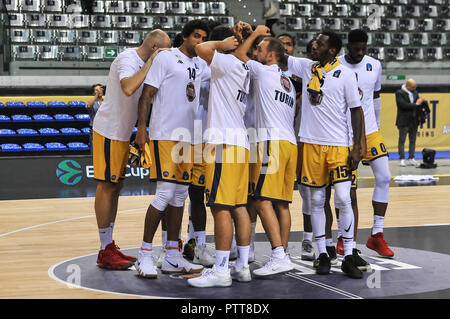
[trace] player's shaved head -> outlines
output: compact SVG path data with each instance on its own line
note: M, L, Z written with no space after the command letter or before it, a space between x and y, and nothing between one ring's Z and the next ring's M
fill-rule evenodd
M151 46L155 45L155 43L158 48L166 48L170 47L171 43L171 41L169 37L164 31L159 29L155 29L155 30L150 31L147 35L144 40L143 45L152 47Z

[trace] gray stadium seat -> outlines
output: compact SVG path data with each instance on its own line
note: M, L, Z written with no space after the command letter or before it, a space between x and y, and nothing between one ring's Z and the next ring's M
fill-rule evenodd
M406 48L406 59L409 60L417 60L422 61L423 59L423 49L421 48Z
M435 29L438 31L450 31L450 19L437 19L435 25Z
M82 47L76 46L60 46L59 49L60 54L62 55L62 59L65 60L75 60L79 61L81 60L83 56L83 52Z
M226 16L224 17L218 17L218 21L222 24L226 26L230 27L234 26L235 22L234 21L234 17L230 16Z
M357 5L353 6L353 15L357 16L358 17L367 17L367 15L368 11L367 6L363 5ZM380 7L381 9L381 6Z
M291 30L303 30L305 26L304 25L304 19L300 17L287 17L286 20L286 24L288 29Z
M411 36L411 44L414 45L422 45L424 46L429 44L429 40L428 35L427 33L412 33Z
M428 19L419 19L418 22L418 30L425 31L433 31L434 25L434 20L432 19L426 18Z
M36 58L36 47L33 45L14 45L12 46L11 47L11 51L13 56L13 60L35 60Z
M372 57L381 61L383 61L385 57L384 52L384 48L368 48L367 50L367 54Z
M420 18L422 15L422 11L420 6L416 5L407 5L405 8L405 9L407 16L414 18Z
M187 16L183 15L185 16L175 16L175 20L174 24L176 29L181 30L184 25L185 24L190 21L194 20L196 18L193 16Z
M342 21L342 25L344 30L360 29L360 20L356 18L343 18Z
M97 31L93 30L80 30L78 31L77 32L77 39L80 44L95 44L98 42L98 38Z
M57 43L60 44L75 44L77 39L76 36L76 31L69 29L59 29L55 31L55 38Z
M316 33L314 32L298 32L296 35L296 41L299 45L306 46L308 43L309 42L316 37Z
M139 45L141 42L142 34L140 31L132 30L128 30L126 31L122 31L121 34L121 38L124 45L135 46Z
M349 16L350 10L350 9L349 5L345 4L339 4L335 6L335 15L339 17L345 17Z
M129 1L125 2L127 12L134 14L145 14L146 12L146 5L144 1Z
M93 15L95 16L91 16L92 23L92 27L97 28L105 28L109 29L113 26L112 25L111 15Z
M434 45L442 46L446 46L448 42L447 41L447 34L443 33L431 33L430 36L431 43Z
M119 42L119 32L115 30L100 30L99 32L99 36L100 42L102 42L104 44L118 44Z
M12 12L19 12L21 9L21 4L20 6L21 0L3 0L6 10L11 13Z
M399 29L405 31L415 31L417 26L417 20L411 19L400 19L399 22Z
M361 3L366 4L372 4L376 3L376 0L361 0Z
M393 5L395 6L391 6L388 11L390 15L394 17L399 18L403 17L405 13L404 10L404 6L398 5Z
M124 1L111 0L107 0L106 2L105 0L105 12L108 13L124 14L126 12L125 8L125 4Z
M386 32L378 32L374 33L374 39L373 37L374 43L374 44L383 46L387 46L391 45L391 37L390 33Z
M405 46L408 46L410 43L409 33L393 33L392 36L392 40L393 44Z
M398 21L397 19L389 18L383 19L382 17L381 22L381 26L384 30L393 31L397 31L398 29Z
M315 6L315 11L317 15L324 17L328 17L332 11L332 6L329 4L320 4Z
M77 28L89 28L90 26L90 16L86 14L81 14L75 13L77 14L69 14L68 17L68 22L70 27Z
M434 60L438 60L438 61L443 59L443 54L442 47L434 47L430 48L425 48L425 59L433 61Z
M187 9L190 13L198 15L206 15L207 11L206 3L204 2L187 2Z
M295 7L295 14L296 16L311 17L313 14L313 6L310 4L296 4Z
M96 1L92 1L92 10L94 14L101 14L105 12L105 8L104 4L105 4L104 0L100 0Z
M226 6L225 2L209 2L207 8L207 12L212 15L225 15L226 13ZM293 5L291 5L292 7L292 14L293 12Z
M50 27L53 28L67 28L68 26L68 18L66 14L51 14L47 15L49 28Z
M339 32L337 33L343 43L347 43L348 41L348 33L346 32Z
M174 27L174 17L172 16L156 16L158 17L154 17L154 25L159 27L163 29L173 29Z
M32 29L31 37L33 42L37 44L42 43L51 43L53 40L53 30L49 29Z
M450 60L450 48L445 48L443 54L444 58L448 60Z
M426 7L426 15L430 18L437 18L439 16L438 7L439 6L434 5L430 5Z
M62 0L43 0L42 2L43 8L43 12L47 12L47 13L51 12L58 13L62 13L62 9L63 5L62 4Z
M280 2L279 5L280 11L280 15L283 16L293 16L294 14L294 4L288 3L284 3Z
M127 15L115 15L113 16L112 17L112 21L113 27L123 29L131 29L132 27L132 17Z
M153 29L153 22L154 18L151 16L135 16L134 19L134 23L137 27L139 29Z
M47 25L47 18L45 14L33 13L28 13L27 15L26 13L26 18L28 26L33 27L46 27Z
M147 10L151 12L153 14L165 14L166 12L166 2L162 1L149 1L147 5Z
M88 61L99 60L104 60L104 56L105 56L104 52L105 48L102 46L86 46L85 49L84 53Z
M40 12L41 10L41 1L39 0L25 0L20 2L22 7L22 11L27 12Z
M398 4L405 5L409 4L411 0L397 0L398 2Z
M167 12L173 13L174 14L178 14L185 15L187 11L186 10L186 3L184 2L178 2L172 1L167 3Z
M26 25L26 19L24 14L20 13L9 13L9 22L11 27L25 27Z
M38 45L37 48L38 60L55 60L59 59L58 46L54 45Z
M316 30L318 31L322 29L322 22L320 18L309 18L305 19L305 24L307 29L310 30Z
M11 43L29 43L30 41L30 33L29 29L10 29L10 36L9 36Z

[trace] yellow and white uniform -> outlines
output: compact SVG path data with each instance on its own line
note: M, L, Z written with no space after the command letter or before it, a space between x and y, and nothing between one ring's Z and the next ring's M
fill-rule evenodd
M142 91L143 84L130 96L125 95L121 87L120 81L125 78L133 76L145 63L139 56L135 49L127 49L118 55L111 65L106 85L108 88L103 102L95 117L93 127L93 152L94 176L97 180L116 183L125 177L124 173L128 160L129 144L133 129L137 121L138 105L138 101Z
M342 181L350 181L351 175L348 171L349 139L348 141L349 132L347 122L347 114L351 109L361 106L355 73L340 63L328 72L322 71L323 82L320 88L323 93L321 102L316 106L311 103L307 89L307 84L312 80L312 67L315 62L309 59L289 57L288 62L289 71L301 78L304 84L302 91L302 110L299 136L300 141L304 143L302 155L302 171L300 175L300 183L312 187L322 187Z
M251 165L250 180L250 191L255 198L291 202L295 178L297 159L297 146L294 128L294 122L296 102L296 94L292 83L285 73L276 64L267 66L255 61L247 61L252 79L256 114L255 121L258 139L258 151L257 164Z
M249 154L249 144L245 125L243 120L246 106L246 97L249 92L249 84L250 76L248 68L244 63L231 54L223 54L216 51L210 64L211 74L207 129L205 136L206 148L205 153L210 155L206 158L206 164L205 186L208 206L218 205L230 208L247 204L249 168L248 164Z
M198 58L189 58L177 48L173 48L169 51L162 51L155 58L144 83L158 89L154 98L149 127L150 148L155 169L150 170L150 180L173 182L183 184L190 184L192 175L194 123L199 104L199 93L203 70Z

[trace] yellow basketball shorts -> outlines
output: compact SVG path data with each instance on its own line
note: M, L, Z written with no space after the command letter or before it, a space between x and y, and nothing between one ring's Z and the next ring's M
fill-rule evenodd
M297 145L284 140L280 141L266 141L258 143L258 156L256 165L251 166L249 189L251 195L257 199L280 201L291 203L294 187L297 165Z
M312 187L323 187L340 182L351 181L351 173L348 166L349 148L340 146L330 146L304 143L302 157L302 166L300 180L301 184Z
M387 151L380 131L376 131L366 136L366 144L367 148L366 155L361 161L363 165L370 165L370 161L372 161L376 159L385 156L389 156ZM356 189L357 185L358 175L357 170L352 171L352 189Z
M116 183L125 178L125 170L128 162L129 152L129 142L108 139L95 131L93 131L93 154L94 178L99 181Z
M192 174L192 179L191 184L195 186L201 187L205 187L205 176L206 164L204 160L203 161L204 142L202 145L198 144L199 145L194 145L194 160Z
M150 181L162 181L183 184L190 184L192 179L193 159L193 147L190 143L177 141L163 140L150 140L150 149L153 165L151 170L150 168Z
M206 206L222 206L226 208L233 208L247 205L249 173L249 151L243 147L231 145L216 145L208 144L205 146L207 155L206 159L205 182Z

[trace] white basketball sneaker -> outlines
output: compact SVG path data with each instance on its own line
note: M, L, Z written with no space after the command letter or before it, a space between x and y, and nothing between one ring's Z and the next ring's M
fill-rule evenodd
M401 159L400 161L400 165L401 167L405 167L406 165L405 159Z
M260 268L253 271L253 274L259 276L267 276L285 272L293 270L293 267L291 263L290 259L288 255L286 255L283 259L275 258L271 257L268 262L267 262Z
M167 274L178 273L193 274L202 272L203 266L190 263L189 261L183 258L181 252L178 251L176 255L172 256L168 256L167 253L162 265L161 269L163 273Z
M215 257L211 255L212 254L208 251L206 243L195 247L194 257L193 262L196 264L200 264L206 267L210 267L214 265L215 263Z
M315 258L315 254L313 246L311 241L307 240L303 240L302 243L302 247L301 260L306 260L313 261Z
M248 265L244 266L246 267L239 268L235 265L234 265L230 267L230 272L232 279L241 282L249 282L252 280L250 270Z
M190 286L203 288L212 287L228 287L232 285L232 280L229 269L227 273L223 273L216 271L215 265L211 268L205 268L202 273L200 277L192 278L188 279L187 281Z
M152 252L148 251L139 250L138 255L137 261L135 263L135 267L137 271L139 276L145 278L157 278L157 271L155 265L154 267L154 262Z

